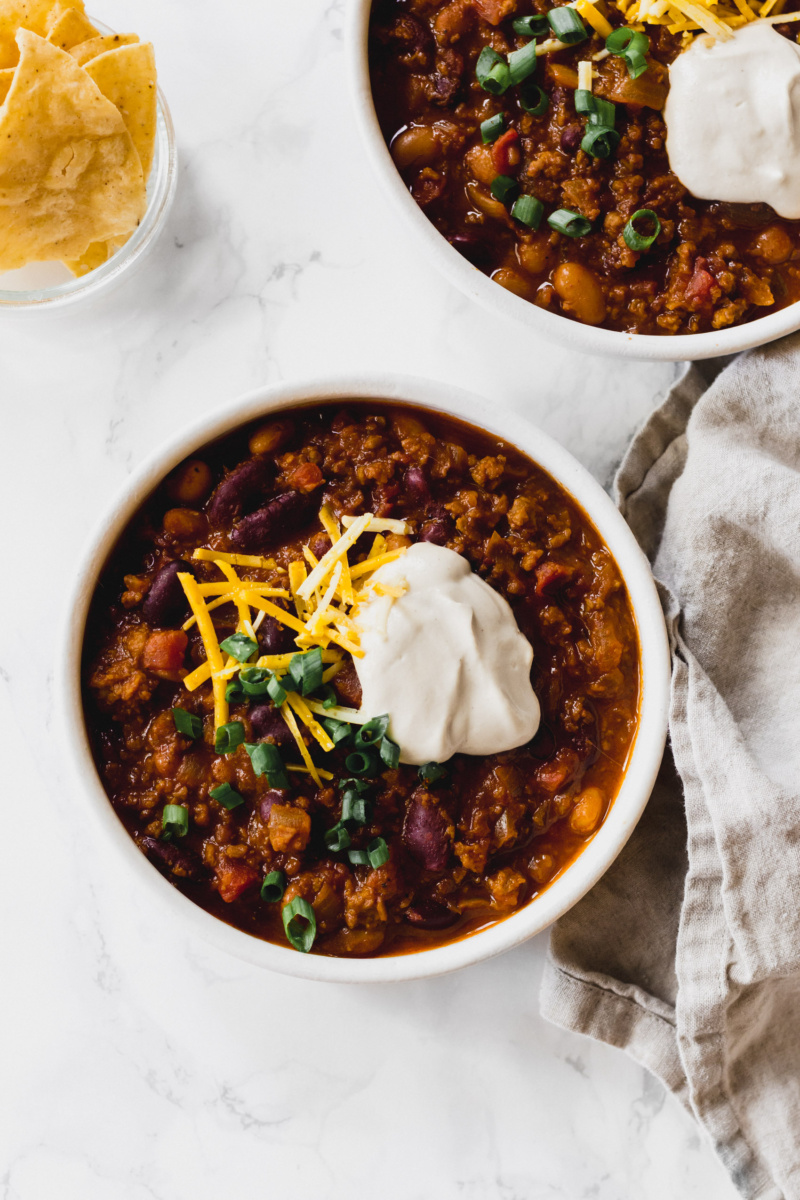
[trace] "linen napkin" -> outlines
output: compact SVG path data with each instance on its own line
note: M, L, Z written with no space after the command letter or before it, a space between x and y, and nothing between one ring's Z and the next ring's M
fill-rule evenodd
M542 1012L552 1022L624 1049L663 1080L702 1124L741 1195L766 1200L800 1197L800 334L735 360L711 381L708 368L691 367L635 438L616 478L617 502L650 560L661 590L673 652L670 743L656 788L636 832L614 865L588 896L554 926L541 996Z

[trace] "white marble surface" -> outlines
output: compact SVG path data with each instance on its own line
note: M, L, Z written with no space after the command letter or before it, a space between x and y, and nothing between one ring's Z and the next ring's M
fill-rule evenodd
M7 584L0 593L0 710L5 747L25 762L3 765L3 864L0 873L0 1199L9 1200L194 1200L271 1195L297 1200L341 1200L374 1187L385 1200L731 1200L732 1190L691 1121L646 1072L618 1053L547 1026L537 1014L537 988L547 941L544 936L496 961L444 979L386 988L321 986L259 973L170 928L82 836L83 808L66 784L53 732L50 691L64 585L85 532L131 468L167 434L228 397L262 382L340 369L393 368L461 383L530 415L608 482L630 434L666 390L677 368L584 359L489 318L463 300L396 234L381 193L364 167L343 82L343 2L304 4L262 0L108 0L100 16L117 29L133 28L156 43L161 78L176 124L182 164L177 204L157 252L138 275L100 308L54 318L0 319L0 388L3 416L3 563Z

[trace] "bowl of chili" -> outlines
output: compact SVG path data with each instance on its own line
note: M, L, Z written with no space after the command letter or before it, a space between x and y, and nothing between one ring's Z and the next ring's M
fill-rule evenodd
M640 818L656 777L665 741L670 667L664 620L647 560L606 492L567 451L520 417L449 385L395 376L337 379L259 389L197 423L151 457L126 484L88 545L69 604L59 683L61 714L77 791L85 797L104 845L175 920L186 922L208 941L252 963L308 979L355 982L391 981L445 973L503 952L544 929L582 897L612 863ZM468 562L469 585L499 594L516 636L533 647L532 683L542 718L524 745L424 762L393 742L395 716L359 717L364 654L341 580L345 570L354 591L370 586L394 605L403 591L380 573L424 549L423 561ZM443 650L419 679L420 702L433 719L446 674Z
M499 0L435 0L424 6L397 0L353 0L348 38L355 111L367 156L399 220L424 255L460 290L489 310L585 352L651 360L705 359L762 345L800 328L800 222L779 217L766 203L735 204L695 199L669 169L662 111L668 91L668 68L681 49L681 34L648 25L649 36L626 26L623 6L580 0L531 15L533 6ZM553 49L536 72L537 50ZM597 77L593 83L578 76L588 66Z

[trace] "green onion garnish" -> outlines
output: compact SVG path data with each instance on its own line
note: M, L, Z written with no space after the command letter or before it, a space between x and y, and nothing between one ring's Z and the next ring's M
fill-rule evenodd
M338 701L335 691L329 684L324 684L317 689L318 694L321 699L324 708L328 709L337 705Z
M285 932L288 940L295 949L304 953L309 952L313 944L316 934L316 921L313 908L306 900L300 897L295 897L289 904L285 905L282 911L282 918Z
M321 718L321 723L328 733L335 745L348 741L353 728L347 723L331 717Z
M252 666L242 668L239 673L239 682L244 694L254 696L263 695L267 693L271 673L265 669Z
M544 206L538 198L530 195L522 195L515 202L511 210L511 216L521 223L535 230L539 227L544 211Z
M381 758L385 765L391 769L396 769L399 764L400 752L399 746L385 735L381 742L379 752Z
M490 186L490 191L494 197L504 204L518 191L518 185L515 179L509 176L500 174L495 177Z
M330 829L325 832L324 839L326 846L333 852L339 852L348 848L351 843L350 836L342 820Z
M354 743L357 749L366 749L375 746L386 733L389 723L389 714L384 714L366 721L355 733Z
M235 721L217 727L215 737L215 753L226 755L234 752L245 740L245 732L243 724L239 721Z
M504 114L500 113L482 122L480 126L481 137L484 144L488 144L493 142L504 132L505 126L505 119Z
M339 785L343 788L347 786L355 790L360 795L368 792L373 785L369 780L361 778L345 778L339 781Z
M418 770L419 777L427 784L432 784L446 777L447 775L447 769L441 764L433 761L421 766Z
M239 684L238 679L234 679L226 685L225 698L227 702L236 702L242 699L244 693L243 692Z
M273 674L268 681L267 686L267 692L275 705L279 708L285 703L287 693L282 683Z
M238 661L244 663L258 651L258 646L257 642L243 634L235 633L220 643L220 649Z
M172 804L165 804L162 815L162 833L168 837L173 836L183 837L188 833L189 815L188 810L185 806Z
M367 851L369 864L374 868L378 868L388 861L390 854L388 846L385 840L381 837L377 837L368 844Z
M532 41L521 48L509 54L508 59L508 66L512 85L517 85L534 73L537 65L536 42Z
M581 142L581 149L595 158L607 159L619 143L620 135L615 129L599 124L588 124L586 132Z
M352 865L369 865L369 860L368 851L363 849L351 849L348 850L348 859Z
M539 85L530 78L518 88L517 97L520 107L525 111L535 116L543 115L549 107L549 99L547 95Z
M244 803L244 798L241 794L231 787L229 783L225 782L209 791L209 795L227 809L231 810Z
M656 213L650 209L640 209L633 214L622 231L624 240L630 249L639 252L643 252L649 249L661 232L661 224ZM650 235L643 235L636 230L635 223L642 220L651 222L653 231Z
M613 103L582 89L577 89L575 93L575 107L577 112L587 116L589 122L610 128L614 128L616 112L616 107Z
M245 742L245 748L250 758L253 769L256 776L266 775L270 786L277 789L287 789L291 786L278 748L270 743L262 742L253 744Z
M203 729L202 722L200 717L184 709L176 707L171 709L176 729L182 734L192 739L196 739L202 736Z
M542 36L549 32L549 24L547 16L537 14L515 19L512 23L513 31L520 36L537 37Z
M476 78L484 90L494 95L499 95L505 92L510 85L511 81L509 68L505 59L491 47L487 46L482 49L476 64Z
M377 771L377 762L373 754L368 751L360 750L349 754L345 760L345 764L348 770L357 776L375 775Z
M317 647L306 653L295 654L289 662L289 673L296 684L298 689L304 696L310 694L322 685L323 668L321 648Z
M547 220L551 228L567 236L577 238L585 235L591 231L591 222L578 213L567 209L559 209L550 214Z
M556 38L566 44L571 45L584 41L588 37L588 33L580 17L573 7L558 7L550 10L547 14L547 19Z
M286 881L284 873L279 870L273 870L266 875L262 884L260 894L262 899L269 903L275 903L281 899L285 891L286 885Z
M622 58L625 63L630 77L637 78L649 68L645 57L650 47L650 40L644 33L624 27L614 30L606 39L606 49L612 54Z
M349 821L359 825L364 825L371 819L372 806L369 800L359 796L357 792L348 790L343 793L341 822Z

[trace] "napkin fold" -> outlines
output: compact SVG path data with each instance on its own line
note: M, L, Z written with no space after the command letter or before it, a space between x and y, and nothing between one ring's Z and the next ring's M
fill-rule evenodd
M541 996L542 1013L554 1023L622 1048L661 1078L702 1124L741 1195L762 1200L800 1197L800 334L731 362L714 380L712 367L690 367L633 441L615 481L618 504L652 563L666 614L673 655L669 745L653 796L629 844L594 890L554 926Z

